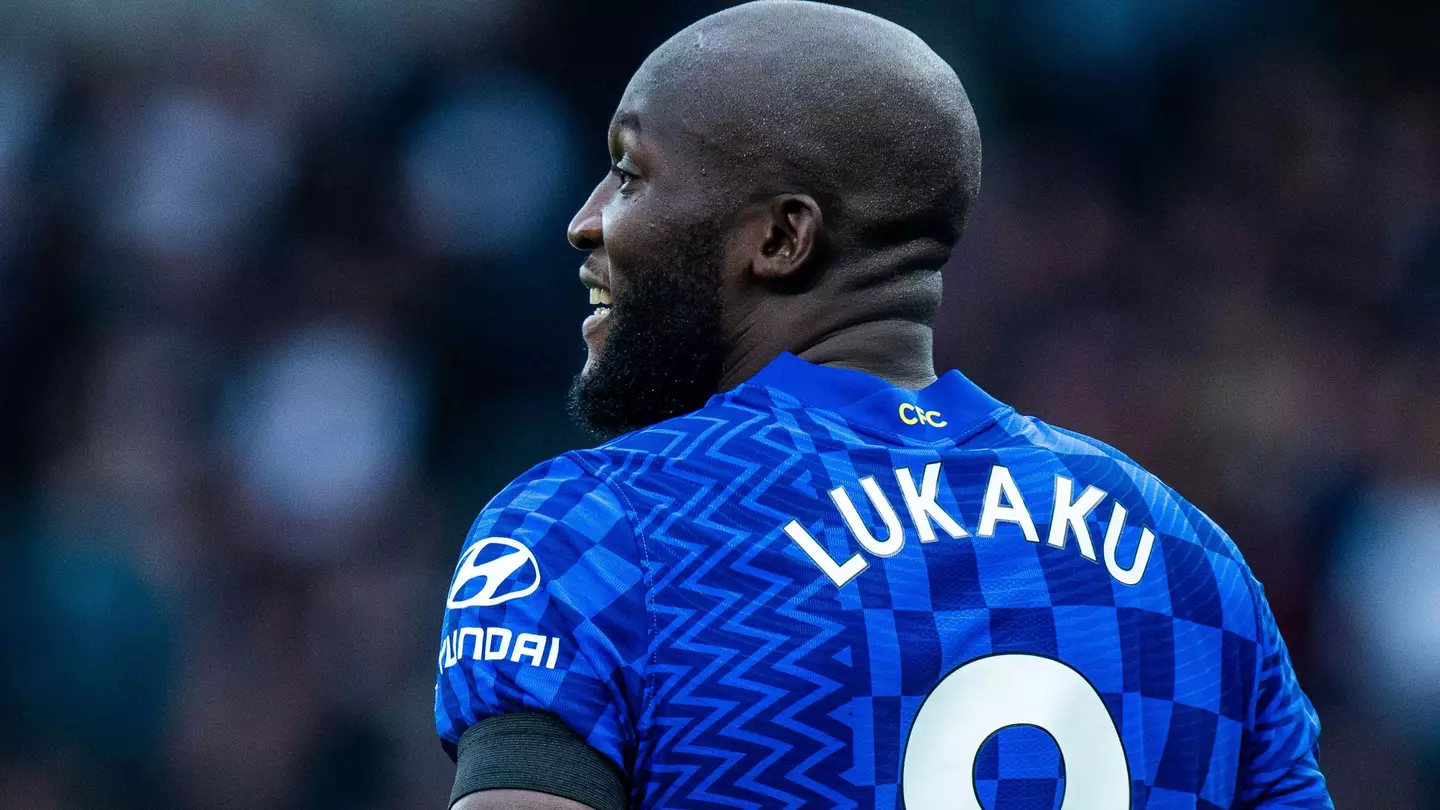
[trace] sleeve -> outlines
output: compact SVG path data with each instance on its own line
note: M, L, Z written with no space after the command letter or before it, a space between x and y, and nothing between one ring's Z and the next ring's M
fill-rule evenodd
M1300 687L1287 650L1272 612L1257 582L1255 591L1258 602L1259 672L1251 727L1247 729L1236 805L1245 808L1333 808L1324 777L1318 766L1319 717L1313 706Z
M547 713L557 718L624 775L630 773L636 750L636 720L642 707L644 662L648 646L642 563L629 515L618 495L570 454L541 464L514 481L485 508L469 531L448 590L437 665L435 712L438 734L453 759L467 730L491 718L524 713ZM533 784L492 784L486 786L533 789ZM542 769L567 767L561 762L533 764ZM489 723L485 737L507 724Z

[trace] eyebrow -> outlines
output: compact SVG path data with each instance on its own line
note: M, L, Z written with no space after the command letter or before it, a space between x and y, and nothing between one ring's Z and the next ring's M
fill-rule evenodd
M638 135L641 129L639 116L633 112L627 112L617 115L613 120L608 135L608 143L612 156L624 151L621 145L622 135L627 132L633 136Z
M614 121L614 126L618 129L629 129L636 132L641 131L641 126L639 116L632 112L619 114Z

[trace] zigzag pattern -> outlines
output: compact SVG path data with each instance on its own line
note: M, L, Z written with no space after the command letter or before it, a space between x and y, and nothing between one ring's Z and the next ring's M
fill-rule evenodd
M646 803L657 806L738 807L856 806L856 801L807 773L814 766L846 748L845 727L831 716L840 682L820 674L806 659L842 634L845 626L807 605L815 596L813 564L796 569L789 541L778 529L789 519L784 492L775 492L806 460L789 431L776 423L773 413L730 406L722 414L710 410L666 424L656 453L627 452L615 481L643 501L635 529L646 538L656 576L649 605L658 625L648 663L653 687L648 716L641 718L643 759L650 764Z
M743 386L696 411L593 450L605 458L595 474L623 496L642 555L648 629L642 715L634 721L636 798L642 807L711 808L898 807L906 736L924 698L953 667L995 652L1018 652L1057 658L1081 671L1102 697L1121 735L1131 778L1132 808L1227 807L1237 790L1242 731L1270 744L1276 761L1292 761L1314 738L1313 723L1295 722L1307 708L1254 582L1232 543L1206 517L1123 456L1000 407L988 424L969 418L965 445L884 435L870 422L807 407L774 389ZM1056 475L1093 485L1128 505L1132 521L1153 527L1161 539L1144 581L1127 587L1073 550L1026 542L1018 527L905 547L895 557L866 556L869 569L839 589L781 528L795 519L835 555L846 530L825 491L874 476L881 487L898 487L895 468L919 469L939 458L950 508L979 504L994 466L1014 467L1023 502L1048 503ZM1061 753L1002 729L984 744L973 783L995 810L1054 807L1065 796ZM868 496L854 501L863 523L880 525ZM640 670L638 635L626 663ZM1271 707L1268 719L1249 714L1256 703ZM1253 701L1257 674L1270 686ZM1100 517L1090 516L1090 532L1100 537Z

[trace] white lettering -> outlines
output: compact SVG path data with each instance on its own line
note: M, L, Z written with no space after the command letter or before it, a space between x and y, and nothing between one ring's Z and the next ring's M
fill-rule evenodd
M859 481L869 500L875 516L884 523L887 533L881 541L865 522L845 487L835 487L828 492L848 530L862 549L838 561L799 520L791 520L782 529L839 589L869 568L868 556L891 557L903 550L906 530L891 502L872 475ZM1076 497L1077 481L1063 475L1056 475L1046 543L1053 548L1064 549L1072 532L1081 556L1098 563L1094 537L1088 521L1109 494L1089 484ZM926 463L918 486L911 467L894 467L896 482L921 543L936 542L936 525L952 538L969 537L968 530L939 504L938 497L943 468L941 461ZM994 537L998 523L1015 523L1026 542L1040 544L1036 523L1009 467L993 464L982 499L976 536ZM1133 562L1125 569L1117 561L1117 551L1128 512L1116 502L1103 539L1103 561L1109 575L1124 585L1136 585L1142 580L1156 539L1154 531L1142 525Z
M1078 499L1071 503L1074 481L1058 474L1055 478L1054 507L1050 521L1047 543L1055 548L1065 548L1067 530L1073 530L1080 552L1091 561L1097 560L1088 526L1085 521L1089 513L1103 500L1107 493L1093 486L1088 486Z
M477 627L467 627L459 630L456 651L456 658L464 658L464 645L467 635L475 639L472 649L472 658L477 660L481 659L484 636L484 629Z
M852 555L843 564L837 563L810 533L797 521L793 520L784 527L785 532L827 576L838 587L842 587L868 567L868 562L857 553Z
M1015 523L1022 529L1025 539L1032 543L1039 543L1038 533L1022 497L1007 466L994 465L984 497L978 532L978 536L993 537L996 523L1001 521ZM1002 505L1002 496L1007 503Z
M921 485L918 491L909 468L896 468L895 472L900 489L918 533L921 542L933 542L937 539L931 520L937 523L952 538L966 537L969 533L937 504L939 478L942 466L940 462L930 462L924 469Z
M467 639L472 640L469 649L471 659L476 660L527 663L532 666L556 669L560 647L560 638L531 633L516 634L505 628L486 628L470 626L453 631L443 639L438 664L442 671L462 662L465 657Z
M904 546L904 533L897 514L872 475L861 479L860 483L870 500L873 507L887 527L888 535L886 541L878 541L864 523L844 487L833 488L829 493L851 533L865 550L877 556L884 557L895 556Z
M509 629L493 627L486 630L484 660L505 660L513 636ZM500 640L500 645L497 649L494 644L496 640Z
M516 638L516 642L510 658L511 662L518 663L522 657L530 657L532 666L541 666L543 654L547 641L546 636L528 633L521 633Z
M1147 528L1142 528L1141 537L1134 561L1129 569L1120 568L1116 560L1116 552L1127 511L1118 501L1114 507L1104 541L1104 558L1106 567L1111 576L1123 584L1132 586L1141 582L1154 542L1154 534Z

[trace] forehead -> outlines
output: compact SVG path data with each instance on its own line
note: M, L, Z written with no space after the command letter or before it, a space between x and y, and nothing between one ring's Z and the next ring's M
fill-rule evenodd
M648 57L629 82L611 122L609 134L612 153L633 152L658 186L667 187L673 182L687 193L706 193L713 196L720 190L749 193L761 164L773 160L759 149L756 133L763 130L772 115L753 109L745 101L755 95L746 90L754 83L746 61L733 59L734 51L706 40L707 48L698 48L683 32Z
M727 107L713 82L707 81L701 60L689 53L677 58L671 44L667 43L647 58L628 83L612 118L610 130L613 137L622 134L643 135L646 143L665 142L691 149L710 139L725 128L723 110Z
M624 133L634 136L642 134L653 135L664 129L665 120L673 115L662 88L651 76L646 75L643 67L628 83L609 124L612 137Z
M692 157L699 144L695 138L686 136L696 133L685 115L666 99L655 94L627 91L611 119L608 134L609 146L614 153L638 151L650 158L664 158L667 162L684 161Z

